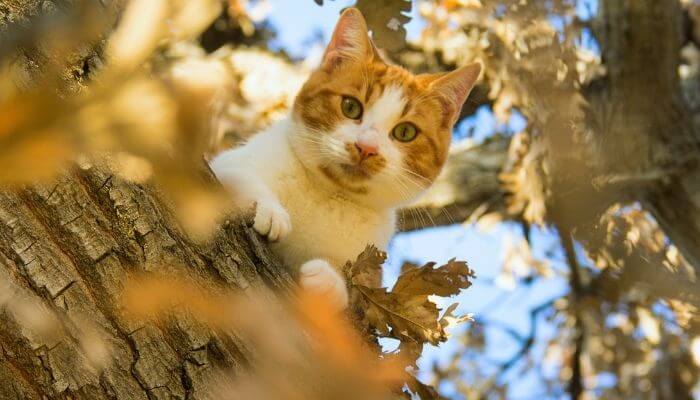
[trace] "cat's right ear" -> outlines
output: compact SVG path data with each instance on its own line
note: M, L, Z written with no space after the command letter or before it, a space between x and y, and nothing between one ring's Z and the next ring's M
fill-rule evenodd
M342 13L329 43L324 54L322 65L324 69L332 69L344 62L364 62L372 59L374 51L368 35L368 29L364 18L359 10L355 8L348 8Z

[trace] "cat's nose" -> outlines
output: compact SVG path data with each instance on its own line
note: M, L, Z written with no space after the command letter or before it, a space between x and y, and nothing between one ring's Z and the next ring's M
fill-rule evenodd
M355 141L355 146L361 155L362 160L378 154L378 149L376 144L361 140Z

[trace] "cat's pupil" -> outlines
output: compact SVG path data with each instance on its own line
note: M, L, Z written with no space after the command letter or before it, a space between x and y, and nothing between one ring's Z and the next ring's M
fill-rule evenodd
M344 115L348 118L357 120L361 118L363 113L363 109L361 104L358 100L354 98L349 96L345 96L342 100L341 105L341 109Z
M402 142L407 142L411 141L416 137L417 133L417 127L409 122L404 122L399 124L393 129L392 134L394 138Z

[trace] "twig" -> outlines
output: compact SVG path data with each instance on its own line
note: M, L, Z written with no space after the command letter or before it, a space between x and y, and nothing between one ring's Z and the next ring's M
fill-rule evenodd
M558 231L570 270L570 284L572 289L571 302L574 312L575 324L574 353L572 357L572 376L568 386L568 391L572 400L580 399L584 391L582 373L582 360L583 347L585 339L585 329L580 311L580 303L584 295L584 290L580 274L580 268L577 260L571 233L570 229L559 227Z
M550 308L559 297L557 297L539 305L530 311L530 331L526 338L514 331L507 331L512 337L520 339L522 343L520 350L508 360L503 363L499 366L499 370L490 381L487 387L481 390L480 398L485 398L488 393L493 390L500 378L502 376L506 373L521 359L528 354L535 342L537 331L537 318L540 313Z

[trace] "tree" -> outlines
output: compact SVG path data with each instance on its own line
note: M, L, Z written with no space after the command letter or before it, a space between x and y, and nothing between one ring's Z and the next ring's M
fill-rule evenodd
M246 362L247 345L179 320L165 328L152 323L135 332L115 314L116 268L137 272L147 260L167 267L194 277L240 286L287 288L291 281L244 223L232 222L210 236L212 223L218 216L220 197L202 167L198 155L243 139L287 108L306 68L265 50L271 27L252 23L240 1L230 1L223 13L219 1L203 1L183 12L182 5L133 8L121 16L114 35L109 34L122 5L62 9L51 2L2 2L2 59L13 56L5 75L21 90L12 92L0 118L0 179L6 183L23 183L50 176L83 153L111 152L109 165L84 159L55 182L3 191L0 203L0 251L8 296L1 297L3 353L0 381L8 396L32 398L39 393L65 393L84 398L131 396L129 390L154 397L196 395L208 365L232 367ZM521 224L526 240L535 225L557 234L568 268L569 293L532 310L532 331L525 337L504 329L523 345L514 358L498 366L496 375L466 379L457 364L435 370L435 384L450 381L473 397L498 397L509 383L501 378L525 358L536 368L542 362L533 353L540 316L549 315L561 336L545 347L560 354L560 375L551 379L548 394L581 398L585 394L614 398L691 398L700 370L690 351L697 340L698 270L700 266L698 172L699 5L691 1L613 0L560 0L545 2L513 0L415 1L426 24L419 41L403 44L410 1L357 2L389 58L417 72L446 70L480 58L486 74L461 115L466 121L481 106L505 121L516 111L528 120L523 132L497 134L478 145L456 145L444 175L425 198L401 212L401 230L467 221ZM20 323L25 298L34 298L75 324L72 310L98 315L99 327L116 346L119 362L100 375L76 366L75 351L87 341L74 331L71 340L59 342L29 340ZM479 358L483 329L477 322L467 331L465 348L454 355L455 361ZM546 269L529 257L530 272L518 284L544 278ZM615 376L615 387L592 387L590 383L603 372ZM177 133L155 142L144 140L155 126ZM265 85L259 71L264 65L268 76L283 76L284 85ZM240 48L216 49L224 42L260 46L263 50ZM78 33L66 29L70 22L94 20ZM626 315L626 322L611 326L608 322L613 313ZM172 19L170 31L157 23L142 23ZM198 242L184 232L209 238ZM143 183L149 176L159 187Z
M697 379L697 365L680 354L687 352L698 327L683 316L694 315L698 302L696 224L697 205L694 200L698 135L696 111L697 63L697 5L680 2L616 1L587 2L594 8L584 19L573 8L586 2L537 2L483 1L431 3L426 9L433 31L423 37L423 46L430 46L439 62L456 62L474 55L486 59L489 96L484 98L498 116L517 108L528 117L528 127L511 140L510 151L501 170L502 185L473 204L463 190L441 190L457 194L452 204L442 196L438 207L485 211L486 217L519 221L527 232L533 223L551 227L559 234L569 267L570 291L564 308L545 307L533 310L533 316L547 310L564 319L556 325L567 338L551 345L563 347L572 376L554 387L567 387L572 398L579 398L586 388L583 382L606 370L618 379L617 387L603 392L606 398L689 398ZM622 368L631 365L634 351L639 359L673 366L671 377L653 369L641 375L627 374ZM608 327L605 319L615 310L632 314L628 327ZM642 344L626 335L635 327L659 333ZM577 44L584 33L599 47L600 59ZM518 356L527 356L535 337L518 338L524 347ZM620 348L635 348L625 355L612 356L608 347L613 343ZM458 166L447 180L463 187ZM452 12L452 28L443 18L440 9ZM657 358L648 356L652 348L661 352ZM586 260L574 247L581 244ZM467 50L453 47L466 42ZM502 366L505 372L515 360ZM681 333L671 332L680 325Z
M236 287L249 289L265 287L289 290L290 277L270 255L265 246L245 224L230 223L205 245L195 244L182 231L151 187L130 184L99 167L75 168L50 186L38 186L2 192L2 280L5 288L3 303L9 305L2 318L3 355L0 382L2 398L31 398L69 396L76 398L187 398L200 396L212 366L236 366L250 349L232 337L211 331L185 316L166 326L136 323L124 319L118 309L121 292L129 275L149 266L154 270L167 265L169 272L201 276ZM86 361L83 354L101 354L99 348L108 344L116 361L100 372L100 357ZM31 302L40 302L64 319L63 332L55 332L59 325L51 323L51 313L31 310ZM88 319L97 338L92 338L75 325ZM86 353L85 346L99 346Z
M270 254L266 246L245 222L233 221L220 228L206 242L196 242L183 229L167 199L150 184L131 183L104 164L93 165L86 161L79 165L70 165L48 183L5 188L0 195L0 246L2 323L1 336L0 399L80 398L144 399L149 398L203 398L210 392L206 386L215 367L240 371L253 346L234 336L215 331L184 314L166 325L125 319L120 295L132 273L161 271L193 279L205 279L239 289L289 291L292 281L289 274ZM85 31L62 39L69 39L67 54L53 53L52 44L42 43L49 33L65 33L66 25L81 20L74 9L62 14L52 2L2 2L5 56L16 50L11 45L21 46L11 63L16 81L25 90L26 98L45 104L33 103L24 110L45 106L46 120L23 121L22 103L12 103L18 108L4 109L2 130L9 134L36 121L38 127L57 126L69 106L50 95L36 98L34 88L58 87L62 93L80 92L103 63L103 38L83 43ZM3 177L6 182L38 177L62 164L61 152L74 153L69 143L37 131L33 137L15 137L4 143ZM190 182L188 196L196 193L194 181L215 182L209 173L177 184ZM53 67L62 68L57 87L50 82ZM201 161L188 164L193 171L202 170ZM87 9L104 18L108 10ZM14 161L10 153L32 159ZM179 177L169 164L171 178ZM52 114L49 103L58 108Z

